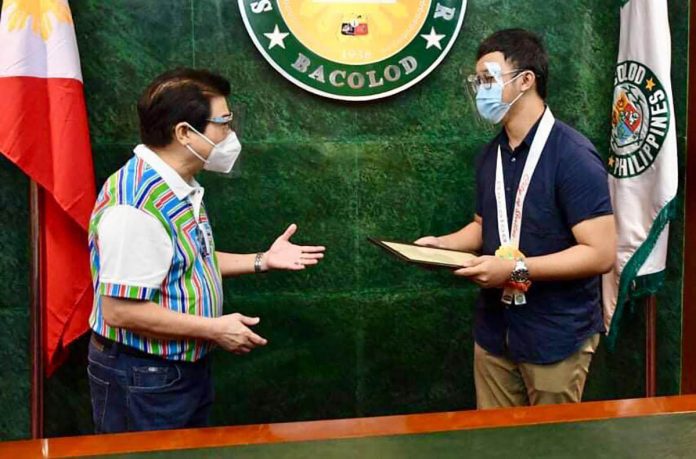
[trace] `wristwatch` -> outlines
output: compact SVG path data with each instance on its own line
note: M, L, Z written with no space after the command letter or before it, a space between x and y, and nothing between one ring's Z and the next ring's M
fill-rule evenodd
M523 286L526 287L520 290L526 291L531 284L529 272L523 258L518 258L516 261L513 269L510 276L510 284L517 286Z
M258 252L255 257L254 264L254 269L255 273L261 273L265 272L262 268L262 258L264 254L263 252Z

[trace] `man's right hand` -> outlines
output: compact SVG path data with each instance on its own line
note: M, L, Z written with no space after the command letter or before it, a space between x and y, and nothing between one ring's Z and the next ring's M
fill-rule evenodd
M420 238L413 243L417 245L437 248L443 248L441 240L435 236L426 236Z
M248 327L256 325L261 321L258 317L248 317L238 313L234 313L216 318L213 323L212 339L221 347L227 351L237 354L246 354L256 347L266 345L267 340L251 331Z

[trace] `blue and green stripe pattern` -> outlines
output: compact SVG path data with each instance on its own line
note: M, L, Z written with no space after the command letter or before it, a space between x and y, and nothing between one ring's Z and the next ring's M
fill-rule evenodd
M92 329L100 335L150 354L177 361L196 361L206 354L213 346L211 342L195 339L167 340L146 338L130 330L108 326L104 321L101 304L103 296L152 301L163 307L179 313L208 317L219 317L222 313L223 295L221 277L212 239L206 251L203 233L213 234L203 205L197 222L189 198L179 199L159 174L139 157L133 156L124 166L107 180L100 192L92 214L89 230L89 243L94 291L94 303L89 322ZM128 205L146 212L159 220L171 238L174 255L169 272L159 288L150 288L101 282L99 278L100 256L97 229L105 210L115 205Z

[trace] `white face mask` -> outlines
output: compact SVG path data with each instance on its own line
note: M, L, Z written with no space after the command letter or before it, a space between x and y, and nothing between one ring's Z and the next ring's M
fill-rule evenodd
M192 126L186 122L187 126L199 135L214 147L206 160L189 145L184 145L191 153L204 163L204 169L210 171L225 173L230 172L239 156L242 147L234 131L230 132L227 137L217 144L213 142L207 137Z

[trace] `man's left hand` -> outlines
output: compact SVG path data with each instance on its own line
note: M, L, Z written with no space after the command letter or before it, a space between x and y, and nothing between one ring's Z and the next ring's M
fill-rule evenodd
M474 258L465 262L465 267L455 271L454 274L459 276L466 277L484 288L501 288L509 279L515 265L515 260L507 260L494 256L487 255Z
M273 269L280 270L303 270L307 266L315 265L324 257L325 246L301 246L291 243L290 239L297 230L297 224L291 224L282 235L278 237L266 253L262 256L261 266L264 271Z

